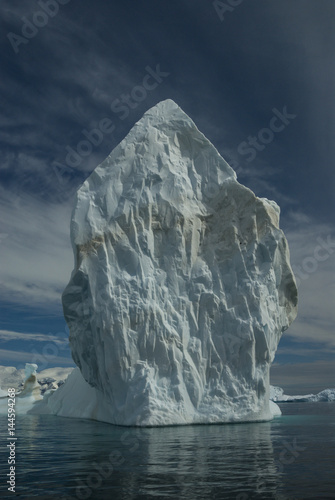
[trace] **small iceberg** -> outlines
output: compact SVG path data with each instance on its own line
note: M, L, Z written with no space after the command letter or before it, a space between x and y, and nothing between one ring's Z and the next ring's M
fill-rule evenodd
M335 389L326 389L316 394L296 395L290 396L284 394L284 390L282 388L275 386L270 386L270 399L274 402L280 403L289 402L335 402Z

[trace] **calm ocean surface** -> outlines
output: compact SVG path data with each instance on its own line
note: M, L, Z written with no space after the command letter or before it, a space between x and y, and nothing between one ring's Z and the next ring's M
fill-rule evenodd
M8 473L6 441L7 437L7 423L1 416L1 485L0 498L110 499L114 500L157 499L193 500L216 499L234 499L238 500L259 499L335 499L335 403L290 403L280 405L284 415L269 423L228 425L211 425L142 429L128 429L97 422L48 416L17 416L16 473L16 495L8 492L4 477Z

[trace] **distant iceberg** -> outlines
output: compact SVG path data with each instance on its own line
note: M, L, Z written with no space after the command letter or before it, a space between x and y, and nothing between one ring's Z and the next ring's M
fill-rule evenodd
M317 394L297 395L290 396L284 394L284 390L282 388L275 386L270 386L270 400L277 403L290 402L331 402L335 401L335 389L326 389L322 391Z
M16 393L15 398L15 414L26 414L34 405L38 401L42 400L41 392L40 387L37 381L37 370L38 366L35 364L26 363L25 368L25 378L22 390ZM8 409L7 400L7 393L0 388L0 414L6 414ZM14 370L13 374L18 375ZM16 390L16 386L11 386L14 387Z
M68 376L73 370L73 368L49 368L37 374L38 365L27 363L24 369L17 369L14 367L0 366L0 415L7 414L8 406L7 402L8 396L7 388L14 388L16 392L15 398L16 400L15 410L18 415L26 414L34 407L36 402L42 402L44 395L49 394L54 391L63 384Z

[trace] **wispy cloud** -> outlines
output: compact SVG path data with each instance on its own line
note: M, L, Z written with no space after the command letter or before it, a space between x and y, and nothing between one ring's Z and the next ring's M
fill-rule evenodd
M285 341L285 346L283 346L283 343L279 344L276 354L276 359L278 359L278 356L293 356L295 360L300 358L300 362L312 357L316 359L321 359L335 354L335 347L321 342L319 344L315 339L311 346L307 347L306 344L307 340L302 340L293 336L288 336L290 341L289 346ZM284 338L286 341L286 336L284 333ZM309 339L308 344L309 346Z
M51 342L56 344L60 346L68 346L68 340L65 338L61 338L51 334L47 335L48 334L34 333L25 333L13 331L4 330L0 330L0 342L19 341L47 342Z
M0 218L1 232L8 235L1 243L0 251L2 264L0 276L0 288L2 295L7 301L31 307L51 308L60 307L60 296L68 281L71 273L73 261L69 232L71 206L67 203L55 205L28 197L18 197L3 190L1 204Z
M19 368L19 369L24 368L25 363L39 363L36 359L36 355L32 352L10 350L0 349L0 357L2 365L11 366L15 366ZM53 366L74 366L73 359L62 356L49 356L46 363L44 363L45 366L40 365L39 367L42 369L49 368Z

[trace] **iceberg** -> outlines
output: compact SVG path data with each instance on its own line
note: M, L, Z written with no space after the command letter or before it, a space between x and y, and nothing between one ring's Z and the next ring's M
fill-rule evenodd
M25 374L25 378L22 390L20 392L16 392L15 397L15 410L16 414L27 414L33 407L36 403L42 400L40 386L37 381L37 370L38 366L36 364L26 363L24 372ZM8 368L5 371L4 378L7 382L10 380L19 380L21 370L12 369L12 367L0 367L3 368ZM7 400L8 396L7 392L0 389L0 414L8 414L8 409ZM16 388L13 384L11 387Z
M25 378L24 385L22 390L16 397L24 398L25 397L33 397L36 399L41 399L40 394L40 387L37 381L37 371L38 367L36 364L26 363L25 368Z
M31 364L27 363L25 369L19 369L12 367L0 365L0 386L3 391L4 395L7 395L7 388L15 388L17 395L23 390L26 379L30 377L30 375L34 374L39 385L41 395L48 391L56 389L64 383L69 374L73 371L74 367L56 367L44 369L43 371L37 373L38 367L36 364Z
M282 388L275 386L270 386L270 400L274 402L278 402L282 403L287 402L331 402L335 401L335 389L326 389L316 394L296 395L289 396L284 394L284 390Z
M30 412L33 408L38 407L37 403L42 403L42 396L54 391L64 384L67 377L75 368L63 368L61 367L49 368L37 373L38 366L35 364L27 363L24 370L13 367L4 366L0 365L0 415L7 414L8 410L7 400L8 396L8 388L14 388L16 395L16 412L21 415Z
M72 356L77 366L64 385L46 398L44 411L64 416L79 416L127 426L153 426L269 420L279 410L269 403L269 370L282 334L295 318L297 311L297 289L290 265L287 241L279 226L280 209L274 201L258 197L249 189L238 182L235 173L187 115L171 100L166 100L147 111L126 137L93 172L78 190L71 222L71 237L75 262L70 281L62 297L65 318L69 327Z

